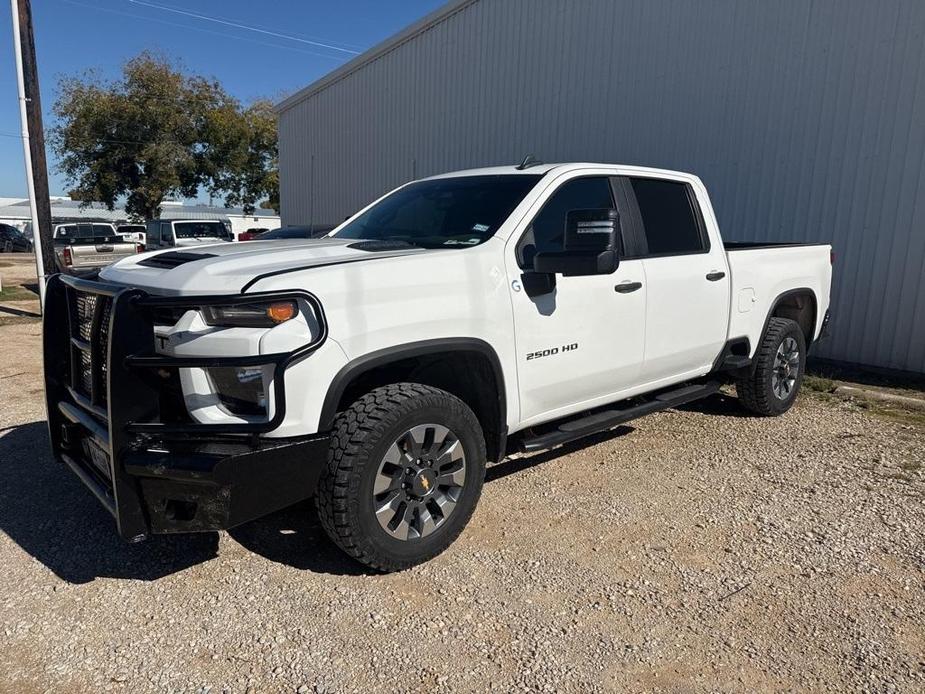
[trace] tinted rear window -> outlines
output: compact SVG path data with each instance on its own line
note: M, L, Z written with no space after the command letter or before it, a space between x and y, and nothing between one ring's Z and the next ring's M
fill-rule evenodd
M175 233L178 238L203 237L225 238L229 235L224 224L220 222L182 222L173 224Z
M695 209L693 196L688 185L680 182L648 178L630 178L642 219L649 255L665 255L701 252L708 248L701 230L700 215L699 210Z
M112 237L115 233L113 227L107 224L70 224L60 227L55 233L55 238L63 240L74 240Z

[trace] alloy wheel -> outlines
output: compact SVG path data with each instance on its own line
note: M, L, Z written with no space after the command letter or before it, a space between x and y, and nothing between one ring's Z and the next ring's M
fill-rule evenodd
M466 459L462 444L454 433L446 427L438 424L422 424L407 430L392 443L378 466L372 494L375 514L381 527L395 539L410 540L426 537L441 527L453 512L462 492L466 477Z
M788 336L779 345L775 358L771 381L772 389L776 397L781 400L785 400L792 395L799 373L800 363L799 347L795 338Z

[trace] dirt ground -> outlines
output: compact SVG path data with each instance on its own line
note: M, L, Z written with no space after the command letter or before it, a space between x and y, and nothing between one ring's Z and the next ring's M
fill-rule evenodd
M38 314L39 307L36 278L35 256L31 254L17 253L1 253L0 258L0 326L25 320Z
M365 574L327 541L308 503L226 533L159 538L131 547L117 539L112 520L71 473L50 459L43 418L38 322L25 318L0 327L0 692L178 692L563 691L567 692L812 690L921 691L925 688L925 479L923 468L925 429L916 417L900 419L809 389L790 413L774 420L746 417L733 398L723 394L679 411L651 415L590 442L493 466L472 524L448 552L422 567L389 576Z

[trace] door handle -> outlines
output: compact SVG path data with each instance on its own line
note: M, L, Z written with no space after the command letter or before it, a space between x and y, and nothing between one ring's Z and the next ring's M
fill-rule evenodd
M630 293L636 291L642 287L642 283L637 281L626 281L618 284L614 287L615 291L619 293Z
M707 281L717 281L725 277L726 273L723 271L710 271L706 276Z

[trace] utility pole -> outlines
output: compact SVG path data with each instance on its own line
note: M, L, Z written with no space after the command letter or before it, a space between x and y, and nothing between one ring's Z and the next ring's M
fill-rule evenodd
M33 238L41 305L44 306L46 276L55 273L55 259L51 231L51 216L44 134L34 40L30 0L11 0L12 17L24 154L33 230Z

